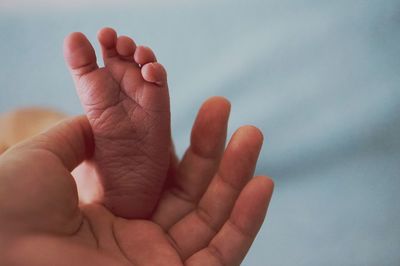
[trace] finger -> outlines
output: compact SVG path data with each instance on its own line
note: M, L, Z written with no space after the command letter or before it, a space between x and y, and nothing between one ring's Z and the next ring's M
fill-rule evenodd
M186 152L174 178L160 201L159 206L153 217L154 221L166 229L175 223L194 208L206 189L209 183L216 171L222 155L225 144L227 127L230 109L230 103L225 99L221 97L214 97L207 100L202 106L198 114L192 130L190 146Z
M81 115L80 117L70 118L63 121L49 130L41 134L36 136L25 142L21 143L21 146L16 145L16 148L30 148L43 150L47 150L56 156L68 171L72 171L77 166L85 159L91 157L94 147L93 137L90 125L86 117Z
M249 182L241 193L236 203L229 219L207 247L196 253L187 260L185 265L195 266L196 265L240 265L253 242L264 220L265 216L271 197L273 190L273 183L270 179L260 176L253 179Z
M240 128L233 136L225 152L219 169L200 201L196 209L190 213L170 228L169 234L179 248L182 258L186 258L195 252L207 246L210 241L229 217L230 213L239 194L247 182L252 177L263 140L261 132L257 128L250 126L246 126Z
M78 197L75 183L71 174L71 170L86 158L90 157L93 149L93 143L89 124L85 117L78 117L61 122L46 132L35 136L10 148L7 152L0 157L0 210L0 227L6 227L40 230L48 232L70 233L75 232L81 223L82 217L78 205Z

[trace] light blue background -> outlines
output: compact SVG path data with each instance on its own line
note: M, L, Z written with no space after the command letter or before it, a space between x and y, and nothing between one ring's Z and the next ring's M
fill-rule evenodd
M169 4L130 4L112 8L93 5L82 8L21 8L11 11L0 10L0 112L19 107L35 105L54 107L71 115L83 112L62 59L62 40L71 31L83 31L94 42L97 29L106 26L115 27L120 33L133 36L137 43L151 45L168 71L172 108L174 136L180 155L188 144L189 132L198 107L208 96L219 95L227 97L233 104L229 134L242 124L255 124L265 133L265 143L256 173L270 175L275 179L276 187L267 219L244 265L400 265L400 60L400 1L392 0L316 1L260 0L222 1L185 1Z

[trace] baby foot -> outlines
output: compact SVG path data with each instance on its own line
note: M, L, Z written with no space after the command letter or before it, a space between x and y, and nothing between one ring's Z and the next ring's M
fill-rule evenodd
M72 33L65 39L64 50L65 58L73 77L79 97L93 130L95 145L94 163L98 177L103 184L104 194L104 204L116 215L127 218L145 218L150 216L156 204L168 170L170 149L170 116L169 99L166 73L162 65L156 62L155 56L151 49L141 46L136 46L133 40L125 36L118 36L112 28L104 28L98 34L105 66L100 68L97 66L95 51L86 37L81 33Z

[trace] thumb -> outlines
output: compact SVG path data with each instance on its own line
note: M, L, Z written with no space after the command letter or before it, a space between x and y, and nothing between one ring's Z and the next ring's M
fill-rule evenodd
M86 116L79 116L77 117L69 118L62 121L47 131L35 136L15 147L15 149L23 149L27 148L32 149L40 149L49 151L54 154L69 171L71 171L83 161L92 156L94 149L94 143L91 128Z

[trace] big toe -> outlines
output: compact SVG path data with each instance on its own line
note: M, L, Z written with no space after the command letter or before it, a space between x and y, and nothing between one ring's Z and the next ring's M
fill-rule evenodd
M64 56L67 64L71 72L76 76L81 76L98 68L96 61L96 57L94 49L85 35L79 32L74 32L65 38L64 45Z

